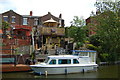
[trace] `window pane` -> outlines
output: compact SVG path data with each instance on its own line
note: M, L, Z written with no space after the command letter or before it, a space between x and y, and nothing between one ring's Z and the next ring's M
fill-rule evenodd
M49 64L56 64L56 60L51 60Z
M73 59L73 64L79 64L78 60L77 59Z
M8 16L3 16L4 21L8 22Z
M48 62L50 58L48 57L45 61L46 64Z
M15 16L12 16L12 23L15 23Z
M58 62L58 64L71 64L71 60L69 59L59 59Z
M88 56L88 53L80 53L80 56Z
M27 18L23 18L23 25L27 25Z
M71 59L67 60L67 64L71 64L71 60L69 60Z
M38 25L38 19L36 17L34 20L34 25Z

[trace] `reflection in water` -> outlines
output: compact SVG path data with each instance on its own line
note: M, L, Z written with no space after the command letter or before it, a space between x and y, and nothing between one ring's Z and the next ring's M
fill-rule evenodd
M33 72L21 72L7 73L3 73L2 76L4 78L118 78L120 76L118 72L120 71L120 70L118 70L120 67L120 65L111 65L107 66L99 66L98 71L97 72L93 72L81 73L70 74L64 75L47 75L49 76L40 75L42 76L33 74Z

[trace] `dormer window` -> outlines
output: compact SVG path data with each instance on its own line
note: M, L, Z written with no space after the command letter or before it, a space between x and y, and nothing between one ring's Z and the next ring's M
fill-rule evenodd
M10 22L15 23L15 16L12 16L12 21Z

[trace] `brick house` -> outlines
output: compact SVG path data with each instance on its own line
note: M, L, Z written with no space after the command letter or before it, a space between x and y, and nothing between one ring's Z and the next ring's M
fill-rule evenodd
M88 30L88 36L91 36L97 33L94 31L96 30L96 26L95 28L96 22L95 17L91 16L93 17L90 17L86 19L86 23Z
M35 49L44 48L42 47L47 46L49 50L50 49L55 49L56 46L61 47L62 47L65 45L63 44L64 40L65 31L64 26L64 20L62 18L62 14L59 15L59 17L56 17L49 12L47 12L49 13L43 16L33 16L33 14L31 10L29 15L21 15L17 13L12 10L9 10L9 11L2 13L2 20L7 22L10 23L10 29L7 30L7 34L13 38L9 40L10 39L3 39L3 41L7 47L7 48L12 49L11 48L12 44L14 47L12 48L16 48L18 47L27 45L31 45L31 42L29 41L33 41L31 39L31 31L34 35L34 39L35 43L34 42L35 48ZM6 53L13 53L11 52L13 51L9 50L6 52L3 49L3 54L4 52ZM9 44L9 48L8 46Z
M45 48L46 46L47 50L56 49L56 47L64 47L64 38L65 32L64 23L64 19L63 21L62 16L60 13L59 17L56 17L49 12L47 12L49 13L43 16L39 17L40 23L38 28L39 30L38 29L39 33L39 37L41 41L42 45L41 44L42 48L46 49Z
M47 50L56 49L56 45L58 47L64 47L64 37L65 33L64 24L64 20L62 18L62 14L59 15L59 17L56 17L49 12L46 15L42 16L35 16L31 15L33 14L31 10L29 15L21 15L17 13L12 10L10 10L1 14L2 21L9 23L9 27L10 26L6 31L6 34L1 37L3 37L2 50L2 55L7 54L11 56L17 55L19 57L16 59L19 59L21 53L24 57L25 60L28 53L28 57L32 51L31 50L31 46L34 46L35 50L39 49L40 48L44 50L45 50L45 47L47 47ZM22 57L20 60L21 61L22 61ZM22 62L20 63L24 63L26 62ZM35 41L34 42L34 43L31 42ZM4 33L4 30L3 31ZM5 36L7 37L4 37Z
M23 16L17 13L12 10L9 10L9 11L2 13L2 21L4 21L10 24L9 25L10 27L5 31L7 32L6 35L3 35L3 39L3 44L4 44L2 48L3 48L2 53L5 54L9 54L13 55L15 53L14 49L19 48L17 47L28 46L30 45L30 40L31 42L30 38L31 40L30 36L31 30L32 32L32 28L31 26L23 25ZM4 36L8 36L6 37L4 37Z
M2 29L0 29L0 55L2 52L2 33L3 35Z
M12 10L9 10L9 11L2 13L2 20L3 20L9 23L14 26L17 25L21 25L23 21L22 20L22 16L21 15L17 13Z
M98 10L96 13L96 15L90 16L90 17L86 19L86 24L88 28L88 36L92 36L92 35L96 34L96 30L97 30L96 26L98 26L100 24L99 19L100 18L101 19L102 18L103 19L107 17L108 15L108 13L106 12L102 12L102 13Z

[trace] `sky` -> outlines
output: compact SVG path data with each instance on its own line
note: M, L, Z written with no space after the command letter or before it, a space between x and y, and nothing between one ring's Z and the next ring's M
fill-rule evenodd
M97 0L0 0L0 13L7 12L5 11L12 10L16 12L21 15L29 15L30 11L34 12L33 13L33 16L41 16L45 15L49 12L51 12L51 14L57 17L59 17L59 14L62 14L62 17L65 21L65 26L70 26L70 22L73 20L74 16L84 17L83 18L85 19L89 17L92 11L95 12L96 10L95 6L94 5L96 1Z

